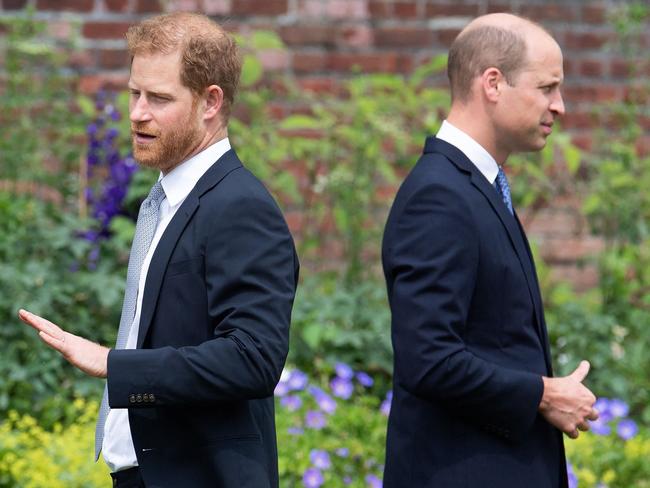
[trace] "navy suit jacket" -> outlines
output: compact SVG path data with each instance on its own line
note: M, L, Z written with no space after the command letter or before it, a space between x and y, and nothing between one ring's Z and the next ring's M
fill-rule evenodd
M537 413L543 390L542 375L551 376L551 360L541 298L531 253L521 225L509 212L496 190L458 148L434 137L427 139L423 154L399 190L390 213L384 235L382 257L392 315L392 337L394 352L394 389L388 428L384 486L388 488L417 487L440 488L555 488L567 486L562 434Z
M147 487L265 488L278 486L278 477L273 392L282 371L288 350L290 316L298 277L298 262L290 233L278 207L261 183L242 166L234 151L229 150L203 175L168 225L153 255L145 285L137 346L136 350L111 350L108 360L108 385L109 403L112 408L127 408L136 455Z

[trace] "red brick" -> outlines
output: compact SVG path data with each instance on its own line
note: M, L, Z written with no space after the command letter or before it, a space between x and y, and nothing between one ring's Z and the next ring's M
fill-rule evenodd
M374 34L375 40L375 45L379 47L430 47L434 40L434 34L431 30L422 28L402 27L389 28L376 29Z
M163 7L160 0L137 0L136 7L135 9L136 13L159 13L163 12Z
M527 231L536 236L549 237L554 237L564 236L566 237L579 235L586 229L586 224L577 209L543 209L537 212L526 227ZM527 215L524 211L522 220L526 220Z
M602 61L593 59L586 59L581 61L580 66L579 74L588 77L601 77L604 73L605 69Z
M69 56L68 61L69 66L75 69L80 69L85 68L92 67L96 65L96 56L89 51L85 50L80 50L72 52Z
M579 148L585 151L592 151L594 143L591 132L586 134L577 134L573 135L571 139L573 144Z
M601 122L600 118L596 115L592 113L576 112L569 110L562 118L562 127L566 129L591 129L600 126Z
M567 59L566 56L563 60L563 70L565 77L569 75L575 74L577 72L577 68L578 62L573 60L574 59Z
M360 70L362 72L409 72L412 68L412 60L406 56L401 56L395 53L363 53L365 54L342 52L332 52L327 57L326 68L333 71L343 72Z
M394 16L401 18L414 18L418 16L417 3L413 1L399 1L394 3L393 10L394 8Z
M641 137L637 139L636 144L636 148L638 156L645 157L650 155L650 137L646 136L645 137Z
M511 13L516 13L513 9L509 3L500 2L498 1L494 2L490 1L487 7L487 13L498 13L502 12Z
M613 59L610 64L610 72L612 77L619 78L629 78L634 71L635 65L626 60L620 59Z
M186 11L195 11L199 9L199 2L196 0L173 0L166 4L167 10L171 12Z
M105 5L108 11L115 12L126 12L128 8L129 0L104 0Z
M318 45L330 47L334 47L336 39L335 31L334 27L320 24L316 25L307 25L302 24L282 27L279 32L280 36L285 43L290 46L299 46Z
M98 54L99 63L101 67L111 70L116 69L126 69L129 65L129 53L125 50L108 49L104 50L99 50L97 54Z
M50 10L59 11L64 10L82 12L89 12L93 10L94 6L94 0L37 0L37 10Z
M629 85L625 86L624 93L624 100L629 103L632 103L645 106L646 104L650 103L650 90L646 85L642 85L636 84L634 85Z
M241 15L278 15L287 13L288 8L288 4L287 0L265 0L261 2L256 0L233 0L231 10L232 14Z
M446 47L450 47L452 43L458 35L460 31L459 29L441 29L436 31L436 37L441 44Z
M303 90L316 93L340 94L342 90L339 82L335 79L331 77L319 77L313 78L302 78L298 80L298 86Z
M258 53L258 57L266 71L279 71L288 68L290 61L290 56L288 52L282 49L266 49Z
M555 266L551 266L551 279L555 281L561 281L571 283L576 291L580 292L588 290L596 286L599 280L599 275L597 267L594 265L587 265L581 266L574 264L569 265Z
M225 15L231 13L231 0L202 0L202 12L209 16L216 15Z
M541 249L541 253L544 259L548 262L557 262L569 263L578 261L586 257L593 256L597 254L603 250L604 244L602 240L594 237L584 236L577 236L573 238L560 238L546 239Z
M598 24L604 24L607 20L607 7L603 4L599 5L584 5L582 8L582 20L587 23Z
M293 54L293 58L292 62L293 70L297 73L310 73L324 71L326 64L326 58L323 52L298 52Z
M612 39L612 34L591 32L575 33L577 32L567 32L565 36L564 45L563 47L571 49L601 49L606 43Z
M577 16L574 8L570 5L565 5L557 3L546 3L543 5L522 5L520 12L522 15L537 21L574 21Z
M338 37L337 45L340 46L349 47L364 48L372 46L374 41L374 33L372 29L366 25L356 24L357 25L347 26L342 28Z
M392 17L393 13L392 8L392 4L387 2L389 0L369 0L368 6L368 10L371 17L380 18L385 18Z
M84 94L94 94L101 89L120 91L126 88L128 80L128 74L122 75L84 75L79 80L78 90Z
M439 3L430 4L428 3L425 7L425 13L426 17L463 16L474 17L479 15L479 9L478 5L437 4Z
M592 102L590 103L621 100L622 94L622 88L614 85L591 85L587 86L581 85L573 85L564 87L565 101L572 102Z
M84 37L91 39L116 39L123 38L130 24L125 22L88 22L84 24L82 31Z
M27 4L27 0L4 0L2 5L4 10L19 10L25 8L26 4Z

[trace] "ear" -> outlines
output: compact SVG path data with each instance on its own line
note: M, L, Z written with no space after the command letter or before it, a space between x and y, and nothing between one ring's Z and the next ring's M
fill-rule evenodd
M203 120L209 120L217 117L223 105L224 96L223 91L218 85L211 85L205 89L204 107Z
M500 95L505 79L500 70L494 67L492 67L485 70L481 76L481 88L486 99L491 102L496 102Z

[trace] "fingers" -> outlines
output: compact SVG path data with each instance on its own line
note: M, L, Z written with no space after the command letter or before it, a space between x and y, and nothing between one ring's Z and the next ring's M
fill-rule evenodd
M577 439L579 436L579 432L576 428L574 431L566 432L567 435L572 439Z
M599 413L596 409L592 408L590 413L586 416L587 419L593 421L597 420L599 417Z
M590 367L590 363L588 361L582 360L579 365L574 372L568 376L581 383L587 375L589 371Z
M21 309L18 315L21 320L35 329L39 332L39 337L47 344L51 347L61 352L65 345L65 337L66 333L59 327L53 323L39 316L25 310Z

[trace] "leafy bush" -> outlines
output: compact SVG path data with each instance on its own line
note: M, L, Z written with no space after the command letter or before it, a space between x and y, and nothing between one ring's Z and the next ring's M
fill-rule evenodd
M317 372L338 361L343 361L365 371L371 372L388 381L392 372L392 350L390 338L390 311L388 306L384 284L375 280L369 280L349 289L337 278L320 275L305 278L298 288L292 315L290 352L289 361L308 371Z
M0 341L4 344L0 364L0 416L4 416L10 408L39 416L47 425L65 416L71 397L97 395L101 393L101 382L86 376L65 362L58 353L42 344L35 331L18 320L16 311L21 307L43 315L73 332L105 344L113 342L123 292L124 278L113 260L100 260L92 270L86 266L94 244L77 237L80 230L87 227L87 223L53 205L34 199L0 192L0 287L3 291L0 295Z
M650 457L650 431L645 428L639 428L635 422L628 417L628 405L619 399L600 398L595 406L600 412L599 420L591 423L591 431L580 435L576 441L565 441L567 456L570 461L570 488L645 488L650 487L650 466L647 461Z
M94 425L99 404L78 399L71 404L76 417L74 422L64 427L59 423L54 424L51 430L47 430L40 426L35 418L26 414L21 416L13 410L6 420L0 425L0 488L98 488L111 486L108 467L101 461L94 463L92 450L94 435Z
M345 363L337 363L333 374L311 379L298 369L286 370L276 389L277 404L276 411L279 458L280 483L283 488L304 487L311 488L326 487L380 487L383 468L387 413L390 405L385 402L381 406L378 396L367 393L373 386L373 379L364 372L355 372Z

